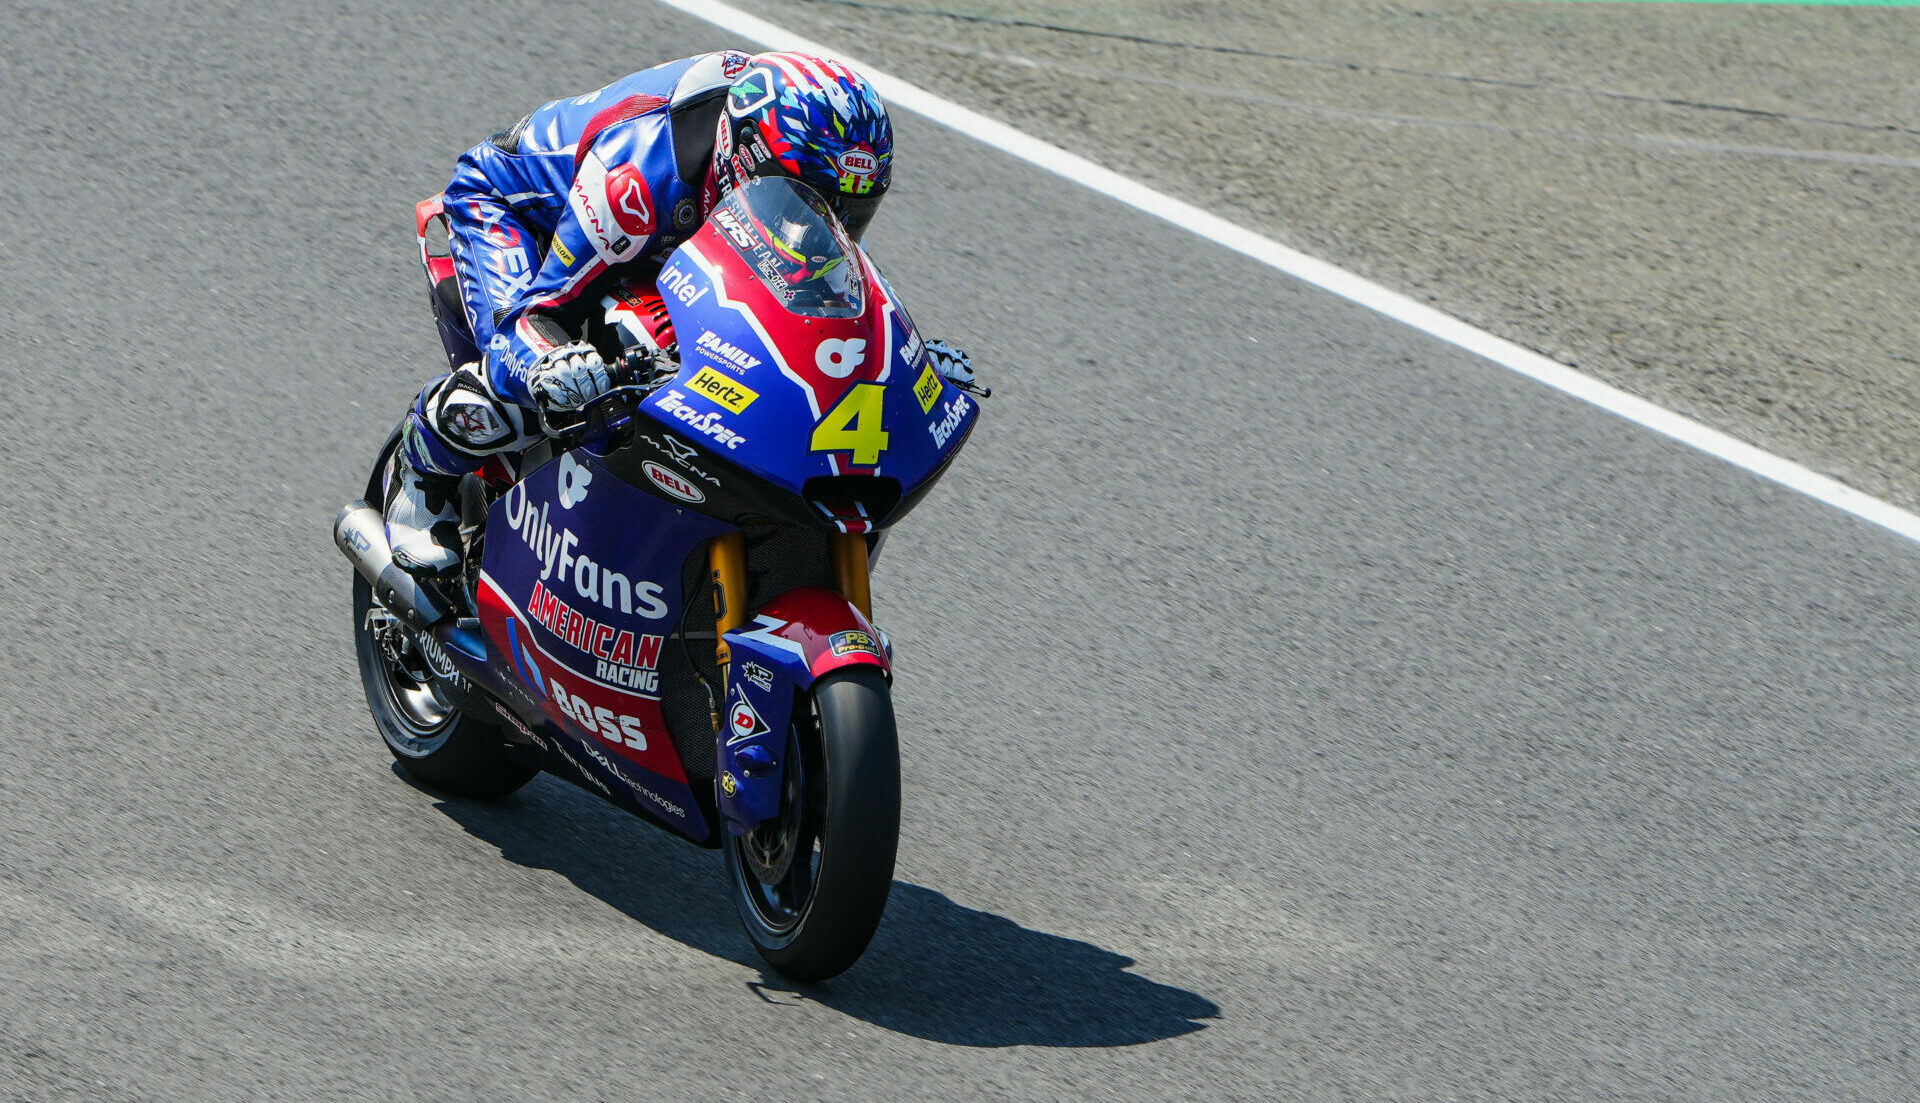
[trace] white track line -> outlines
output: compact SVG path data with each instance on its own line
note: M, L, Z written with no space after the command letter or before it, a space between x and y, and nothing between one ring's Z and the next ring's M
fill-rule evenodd
M773 50L791 49L840 57L868 78L889 105L905 108L995 148L1381 314L1647 428L1920 543L1920 516L1583 374L1324 261L1308 256L960 105L793 32L715 0L655 0Z

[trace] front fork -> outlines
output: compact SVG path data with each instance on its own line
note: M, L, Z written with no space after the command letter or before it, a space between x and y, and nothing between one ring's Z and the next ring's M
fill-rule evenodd
M887 661L870 620L869 549L863 534L838 534L831 538L830 551L836 586L832 589L801 587L771 597L757 612L748 608L744 536L737 532L714 538L708 549L715 594L716 654L720 686L712 721L716 739L717 798L722 821L735 837L753 832L779 817L800 764L789 760L788 732L793 708L806 706L794 689L812 684L817 672L829 673L850 665L876 665L885 670ZM738 645L730 645L727 636L738 631Z
M721 677L720 697L724 699L729 685L730 649L725 637L727 633L742 626L746 620L746 575L744 534L736 531L716 538L710 544L710 569L714 585L716 661ZM838 590L871 622L868 545L865 535L838 533L831 537L830 551ZM719 732L721 720L717 707L712 714L713 729Z

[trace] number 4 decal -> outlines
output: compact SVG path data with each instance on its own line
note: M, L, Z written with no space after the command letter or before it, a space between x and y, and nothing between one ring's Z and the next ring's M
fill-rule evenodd
M834 452L851 451L853 465L876 466L888 445L888 435L882 424L885 384L872 382L856 383L835 406L825 414L814 430L810 442L810 450Z

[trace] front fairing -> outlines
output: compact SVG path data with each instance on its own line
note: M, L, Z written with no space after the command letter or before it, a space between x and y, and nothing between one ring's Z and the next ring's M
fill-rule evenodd
M626 476L676 501L734 522L750 514L853 532L873 531L899 519L937 479L965 441L977 418L977 403L933 372L919 334L866 253L848 241L846 262L860 291L858 310L811 314L783 303L778 282L760 277L741 246L740 222L725 207L673 255L659 276L659 288L671 314L683 361L679 373L645 400L637 417L635 469ZM756 181L744 191L750 199L764 185L800 186L784 181Z

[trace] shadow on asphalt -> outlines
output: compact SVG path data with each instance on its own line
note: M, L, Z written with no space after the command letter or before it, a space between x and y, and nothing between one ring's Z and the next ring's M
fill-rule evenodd
M881 928L865 956L849 973L826 984L797 986L766 970L739 928L719 857L651 827L556 779L543 777L501 804L484 805L444 796L414 782L395 767L400 777L440 800L439 810L517 864L554 871L649 928L691 947L763 973L749 988L761 999L777 1004L816 1003L886 1029L947 1044L974 1046L1110 1047L1162 1040L1202 1029L1220 1013L1216 1003L1189 991L1127 972L1134 960L1090 943L1030 929L998 915L961 906L936 891L896 880Z

